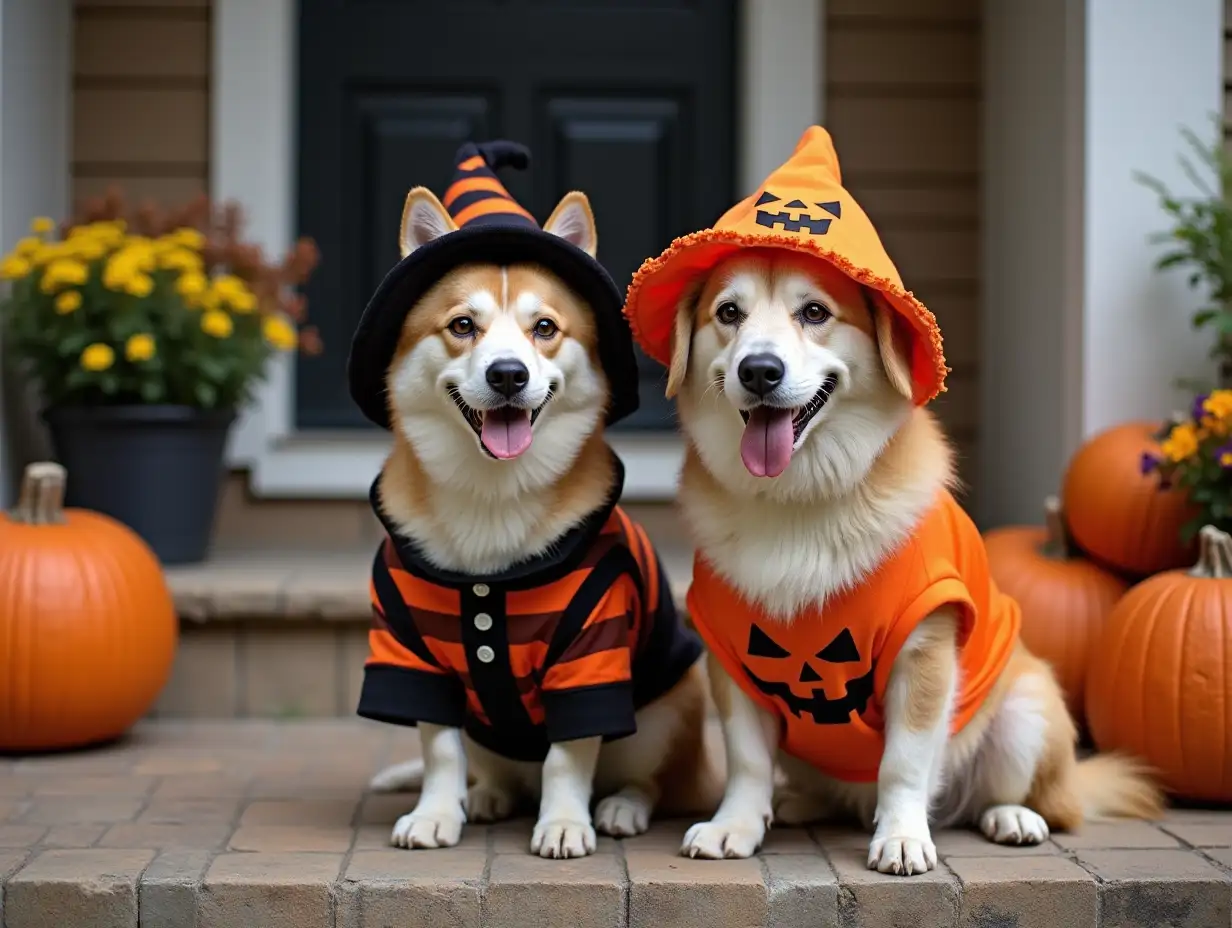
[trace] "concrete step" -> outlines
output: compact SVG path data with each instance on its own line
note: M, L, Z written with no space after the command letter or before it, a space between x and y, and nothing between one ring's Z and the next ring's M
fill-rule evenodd
M386 762L415 756L414 733L360 721L319 720L306 722L144 722L121 743L92 751L22 759L0 757L0 923L9 928L54 926L134 928L373 928L387 926L466 928L559 925L574 928L725 928L840 926L875 928L953 926L1215 928L1232 924L1232 811L1177 810L1161 822L1093 825L1035 848L1000 848L971 833L950 830L936 835L941 863L929 876L897 877L874 874L864 866L868 835L838 828L773 830L762 853L749 860L694 861L676 855L687 821L658 821L646 835L621 841L601 837L596 855L573 861L542 860L528 853L529 818L492 826L468 825L459 848L406 852L387 847L391 824L414 804L414 796L366 794L367 779Z

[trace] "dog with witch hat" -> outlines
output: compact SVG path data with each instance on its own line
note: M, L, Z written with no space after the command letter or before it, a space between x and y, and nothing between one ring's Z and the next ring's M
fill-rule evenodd
M856 818L872 831L867 866L885 873L916 875L937 867L933 826L973 825L998 844L1035 844L1091 818L1158 815L1161 793L1138 763L1112 754L1077 760L1074 726L1051 670L1020 642L1020 609L991 581L981 535L953 497L953 453L926 404L943 389L947 368L936 318L904 285L868 217L842 184L837 154L824 128L807 129L790 158L712 227L684 237L639 269L627 294L626 313L645 352L669 367L668 381L688 442L679 498L697 547L688 611L708 646L710 679L730 758L726 793L716 814L687 831L682 851L697 858L748 857L759 848L771 820L794 825L837 816ZM784 778L776 791L776 762Z
M491 821L511 815L523 800L539 801L530 850L544 857L578 857L595 851L597 830L616 836L645 832L653 811L712 810L722 789L701 742L706 700L699 641L678 618L667 579L644 530L619 508L624 467L603 438L603 429L637 409L635 356L618 289L596 259L597 233L588 199L580 192L567 193L542 227L511 197L495 173L502 167L527 168L530 154L521 145L500 141L462 146L444 200L418 186L406 198L399 235L401 257L368 303L355 334L347 368L352 398L369 419L393 433L393 448L371 490L371 502L387 533L374 558L371 582L373 624L358 713L370 719L419 727L423 759L386 768L372 782L377 790L421 789L419 800L393 827L392 844L406 848L444 848L458 843L465 821Z

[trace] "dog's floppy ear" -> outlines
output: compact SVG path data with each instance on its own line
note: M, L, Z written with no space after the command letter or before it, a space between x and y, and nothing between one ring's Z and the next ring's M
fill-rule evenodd
M597 255L597 232L595 220L588 199L585 194L579 191L572 191L562 198L543 227L548 232L564 239L577 247L592 257Z
M907 322L896 312L887 306L882 298L865 290L866 296L874 318L876 339L882 364L889 382L894 389L909 400L913 400L913 388L911 354L912 335Z
M665 392L666 398L671 399L677 395L687 376L696 305L701 292L700 282L687 288L677 305L672 345L672 352Z
M423 187L416 187L409 192L405 202L401 220L399 243L401 255L404 258L420 247L458 228L445 208L431 191Z

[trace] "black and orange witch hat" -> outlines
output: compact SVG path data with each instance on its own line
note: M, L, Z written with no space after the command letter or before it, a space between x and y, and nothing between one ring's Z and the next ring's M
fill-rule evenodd
M636 360L630 330L622 312L623 296L601 264L590 254L558 235L541 228L532 215L512 198L494 172L505 165L522 171L529 166L530 153L524 146L508 141L463 144L455 156L455 175L441 202L457 228L413 249L390 270L366 306L353 337L347 369L351 397L368 419L385 429L391 428L384 381L406 318L428 289L451 270L465 263L513 264L534 262L552 271L587 302L594 314L598 338L599 359L609 384L610 397L606 420L609 425L636 411L638 404Z

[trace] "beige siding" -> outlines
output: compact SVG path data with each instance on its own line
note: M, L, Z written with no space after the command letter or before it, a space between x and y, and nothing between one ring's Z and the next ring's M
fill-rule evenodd
M950 374L947 391L935 405L958 449L962 475L969 481L976 471L973 458L978 425L979 193L980 0L826 0L826 120L840 155L845 183L876 224L907 285L936 313L943 331Z
M209 152L210 0L75 0L73 140L73 192L75 200L100 194L110 185L119 185L135 202L148 199L174 206L207 189Z

